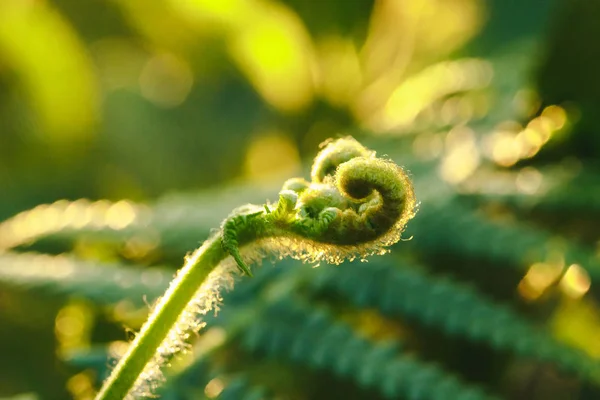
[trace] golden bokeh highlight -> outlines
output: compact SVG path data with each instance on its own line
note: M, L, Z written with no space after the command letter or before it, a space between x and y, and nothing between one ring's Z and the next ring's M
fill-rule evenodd
M567 114L564 108L556 105L550 105L544 109L541 115L551 126L550 130L551 129L555 131L563 128L567 121Z
M129 225L135 222L137 214L133 204L125 200L121 200L109 206L105 214L105 222L107 226L111 229L116 230L120 230L125 228Z
M129 347L130 343L126 341L124 341L118 340L120 341L115 341L111 342L108 346L108 353L110 358L113 359L120 359L126 352Z
M341 320L347 323L351 326L362 336L369 339L379 341L391 340L406 337L408 333L406 327L394 320L383 316L376 309L365 309L358 313L350 313L340 316Z
M480 157L475 134L470 128L463 126L459 126L451 130L446 136L445 144L446 150L439 166L439 174L443 180L453 184L457 184L463 181L475 172L480 163Z
M381 112L375 113L368 123L371 128L381 132L385 132L390 130L405 129L411 125L419 114L434 102L452 93L463 91L480 89L488 86L492 79L493 71L489 63L478 59L464 59L464 60L441 62L425 69L409 78L393 91Z
M55 320L55 333L58 345L58 351L63 354L68 354L69 351L80 349L89 348L91 339L91 332L93 324L93 313L89 306L85 303L80 301L72 301L59 311Z
M40 236L47 235L63 230L88 228L93 230L102 229L123 230L134 224L148 225L150 218L150 213L147 208L133 203L126 200L122 200L114 203L103 200L93 202L83 199L72 202L65 200L60 200L50 204L39 205L31 210L20 213L0 224L0 251L26 244Z
M457 95L449 98L442 103L439 112L439 122L443 125L449 126L465 124L475 117L481 117L487 113L489 104L488 105L487 97L483 96L477 97L465 95Z
M468 60L453 62L443 75L420 77L421 84L415 84L416 71L422 70L428 59L438 61L440 54L448 54L471 38L481 28L483 4L478 0L415 0L404 2L385 0L376 2L370 21L365 44L359 49L352 38L339 35L331 35L316 39L314 43L303 22L292 8L278 2L263 0L169 0L151 7L141 0L132 0L124 4L118 3L131 24L146 36L155 48L171 49L176 57L184 57L193 51L198 42L215 37L223 40L233 61L264 100L280 112L297 112L309 106L317 93L335 106L348 107L363 126L374 131L409 125L416 116L433 102L454 91L470 90L470 85L484 85L491 72L489 67L471 69ZM444 110L445 118L459 117L464 120L475 112L473 100L458 101L455 116L450 102ZM152 85L161 85L148 77L142 87L146 97L154 100ZM181 101L181 94L167 101L167 105ZM459 72L454 69L453 64L466 64ZM417 93L417 98L411 98L410 93Z
M531 119L527 125L523 128L516 123L505 123L500 125L486 138L485 145L485 154L497 164L504 167L511 167L519 161L528 158L534 157L549 140L564 128L567 122L567 112L561 107L556 105L552 105L545 108L539 116Z
M301 164L300 158L297 147L292 141L289 136L279 132L274 131L259 134L252 141L247 150L244 165L244 176L251 180L268 178L277 179L282 177L293 176L299 173Z
M312 40L303 23L294 11L281 3L256 0L171 0L169 10L176 16L200 38L209 37L221 37L225 43L231 58L259 94L268 104L282 112L297 112L307 107L312 101L314 93L314 74L315 58Z
M96 394L95 381L95 377L93 373L89 371L85 371L78 373L69 378L66 384L66 388L75 400L93 400Z
M492 155L493 158L496 163L502 166L508 167L513 165L520 159L519 155L521 151L521 147L520 147L518 142L514 140L511 136L503 133L496 136L496 141Z
M229 47L233 58L255 88L269 104L283 112L292 112L301 110L308 106L313 97L313 78L314 52L311 39L302 22L297 15L285 7L275 3L256 3L263 5L255 10L251 15L246 16L246 24L242 29L230 38Z
M547 289L559 279L565 264L559 261L557 262L540 262L532 264L525 275L519 283L517 289L522 298L529 301L533 301L538 299L545 293Z
M408 124L415 109L404 110L399 122L389 120L392 107L405 104L397 98L403 94L392 94L399 91L409 92L409 89L399 89L409 80L428 63L437 62L441 56L448 54L472 37L480 28L482 20L482 3L477 0L419 0L407 1L383 0L375 3L371 17L366 42L360 53L363 68L364 88L356 99L353 111L358 120L362 122L366 128L373 130L382 129L386 130L400 123ZM445 81L432 81L423 84L431 89L445 84ZM419 99L420 108L424 108L424 96ZM397 97L389 105L391 96Z
M206 397L210 399L217 398L225 388L225 384L223 380L221 378L217 377L218 378L214 378L208 382L204 389L204 393Z
M64 256L57 256L25 254L21 253L19 254L1 253L6 266L10 266L12 275L17 279L45 280L47 277L55 279L67 279L71 277L76 267L74 263L68 258Z
M543 180L543 174L533 167L525 167L519 171L516 177L515 182L516 187L519 192L524 194L531 195L538 193L541 187Z
M570 265L560 281L559 285L563 293L573 299L578 299L584 296L589 290L591 286L591 282L588 272L577 264Z
M75 229L80 229L89 224L93 217L89 207L91 203L88 199L80 199L67 204L62 213L62 228L71 226ZM48 230L52 229L49 225L46 229ZM53 206L57 206L55 202ZM0 232L2 226L0 224Z

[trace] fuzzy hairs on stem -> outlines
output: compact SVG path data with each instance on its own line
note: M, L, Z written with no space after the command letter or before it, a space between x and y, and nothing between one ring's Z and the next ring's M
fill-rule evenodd
M351 137L328 141L315 159L311 172L311 182L296 177L286 181L276 204L246 205L235 210L224 221L219 232L211 237L198 249L190 255L165 294L153 308L148 319L97 395L96 400L132 399L152 396L163 381L162 369L176 355L188 352L190 338L204 326L202 316L218 306L221 300L220 291L231 288L236 267L243 274L252 276L249 264L271 254L281 258L289 256L307 262L325 261L336 264L359 257L386 253L388 247L400 240L405 225L415 214L416 202L412 184L405 171L391 161L377 158L375 152L367 149Z

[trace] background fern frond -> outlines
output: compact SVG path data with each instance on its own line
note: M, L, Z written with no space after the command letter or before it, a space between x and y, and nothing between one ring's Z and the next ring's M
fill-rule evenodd
M525 167L515 172L501 171L482 171L475 174L465 185L466 193L461 196L462 200L480 205L484 205L490 202L502 204L523 212L535 212L554 213L556 217L575 216L583 214L594 215L599 214L597 198L600 193L600 185L597 181L596 174L590 172L596 169L592 166L580 170L576 167L546 167L542 166L538 168L532 167ZM532 189L520 187L516 184L521 180L526 179L528 175L535 180ZM532 193L527 191L535 189Z
M0 253L0 284L13 286L25 290L35 291L49 295L77 296L87 298L101 304L109 305L114 304L124 299L130 300L134 305L142 306L145 299L150 302L162 294L173 276L173 272L165 269L157 268L135 268L116 263L102 263L95 261L84 261L68 255L52 256L43 254L23 253Z
M453 201L442 206L425 208L424 204L414 222L407 231L407 235L414 235L416 240L410 244L429 254L441 255L445 254L466 255L477 260L484 260L492 264L524 270L529 264L546 260L551 253L557 250L555 236L546 231L515 222L502 223L491 221L481 213L476 213L465 205ZM564 245L560 249L567 263L579 263L589 272L594 280L600 275L600 261L592 250L583 245L563 240ZM442 228L433 230L433 226Z
M596 380L600 369L600 363L580 351L563 344L554 339L548 331L533 324L506 305L499 304L487 298L473 288L456 282L449 278L437 278L423 272L421 268L405 263L392 260L374 260L368 263L354 263L352 275L335 268L322 268L317 275L305 280L306 284L318 292L327 293L333 291L339 293L359 307L366 308L376 308L386 315L418 322L433 329L442 331L449 335L475 342L482 342L498 351L514 353L521 357L535 359L541 362L549 362L557 365L568 371L599 384Z
M396 398L400 396L410 399L462 399L471 398L475 399L494 398L475 386L465 384L449 373L436 366L424 363L408 355L402 355L400 351L401 344L395 341L376 343L360 337L346 324L334 321L331 315L325 311L312 309L289 300L282 300L267 307L263 316L251 325L243 335L242 344L253 352L260 350L272 357L284 357L294 362L299 362L317 369L330 369L339 376L352 379L365 388L375 388L387 398Z

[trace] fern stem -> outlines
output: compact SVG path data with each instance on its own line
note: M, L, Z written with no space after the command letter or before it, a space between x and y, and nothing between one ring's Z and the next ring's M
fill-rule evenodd
M95 400L112 400L125 398L147 364L152 358L183 310L193 297L202 283L208 276L228 254L222 249L220 236L216 235L207 241L189 257L177 277L155 307L154 311L131 344L127 352L120 360L101 390Z

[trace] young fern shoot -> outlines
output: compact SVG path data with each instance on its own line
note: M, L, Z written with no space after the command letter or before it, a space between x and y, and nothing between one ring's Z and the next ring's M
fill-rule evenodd
M153 395L164 379L160 370L177 354L188 350L190 337L203 327L202 316L220 303L220 291L231 286L236 266L242 274L253 276L249 264L271 254L281 258L289 256L307 262L323 261L338 264L347 259L385 253L389 246L399 241L405 225L415 214L416 202L411 182L404 170L390 161L377 158L375 152L365 148L353 138L348 137L328 142L314 160L310 182L300 178L292 178L284 183L277 204L245 205L235 210L223 223L220 230L190 255L165 294L157 303L143 327L117 365L97 396L96 400L133 399Z

